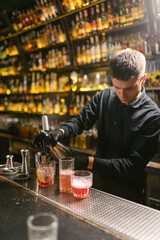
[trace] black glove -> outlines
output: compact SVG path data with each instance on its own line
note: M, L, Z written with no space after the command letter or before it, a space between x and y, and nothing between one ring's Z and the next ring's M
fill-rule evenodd
M75 159L75 170L86 170L89 162L88 155L84 154L81 153L75 150L70 147L69 150L70 148L70 156L74 157Z
M54 147L57 143L57 141L60 141L63 137L63 133L62 131L58 129L58 130L51 131L49 132L42 130L37 134L33 140L32 145L37 148L43 149L43 143L47 144L45 145L50 145L50 144Z

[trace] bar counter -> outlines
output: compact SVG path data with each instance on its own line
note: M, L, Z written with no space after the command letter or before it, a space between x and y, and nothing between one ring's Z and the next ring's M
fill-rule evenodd
M0 239L5 240L27 240L27 231L26 220L29 215L39 212L49 212L55 214L59 219L59 229L58 240L99 240L133 239L142 240L156 240L160 239L160 212L156 210L100 191L92 188L90 198L79 200L75 198L70 194L60 193L58 186L58 178L56 178L54 186L46 188L39 188L37 183L35 169L33 168L29 168L30 179L27 181L18 181L14 180L14 176L0 176Z

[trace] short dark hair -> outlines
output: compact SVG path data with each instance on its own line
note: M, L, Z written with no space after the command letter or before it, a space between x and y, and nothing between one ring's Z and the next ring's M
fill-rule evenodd
M128 49L126 49L121 51L111 60L110 67L110 74L112 78L116 78L123 81L128 81L131 77L136 76L134 77L141 78L145 73L146 61L145 57L141 52L134 50Z

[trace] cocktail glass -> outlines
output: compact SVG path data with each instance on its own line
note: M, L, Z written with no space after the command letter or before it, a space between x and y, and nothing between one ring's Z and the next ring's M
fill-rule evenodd
M72 157L64 157L59 159L59 183L60 191L63 192L70 192L72 191L71 184L71 176L73 172L74 168L74 158Z
M30 215L27 219L28 235L28 240L57 240L58 238L58 220L57 216L47 212L43 212L39 213L35 213L34 215Z
M56 162L52 160L50 156L43 154L40 152L39 152L35 154L36 170L36 172L40 188L41 187L48 187L53 185L54 183L55 172L56 166Z
M91 191L91 187L93 183L93 176L92 172L85 170L75 170L71 176L71 182L72 192L74 197L79 198L81 199L86 198L90 195Z

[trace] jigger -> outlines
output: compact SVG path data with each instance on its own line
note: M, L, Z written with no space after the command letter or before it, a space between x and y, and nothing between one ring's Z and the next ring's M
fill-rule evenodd
M27 150L21 149L22 163L22 167L21 172L25 174L28 174L28 155L29 151L30 150L26 149Z
M14 179L20 181L27 180L29 179L28 166L28 159L29 151L27 148L26 150L22 149L20 150L22 158L22 163L21 172L14 176Z
M7 158L6 163L6 168L13 168L13 155L7 155L6 158Z
M17 173L18 172L18 168L17 167L13 167L13 155L6 155L6 164L1 165L0 170L0 175L13 175Z

